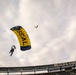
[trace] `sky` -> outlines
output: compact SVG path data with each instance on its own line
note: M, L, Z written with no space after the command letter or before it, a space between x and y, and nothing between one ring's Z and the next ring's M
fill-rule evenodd
M76 0L0 0L0 67L5 67L28 66L43 65L59 63L71 61L75 61L76 59ZM20 48L19 42L17 36L9 29L11 28L18 25L22 26L27 32L30 38L32 48L29 50L25 51L21 51ZM12 57L10 56L9 52L11 48L12 45L15 45L16 47L16 49ZM39 27L37 28L33 27L37 25L39 25Z

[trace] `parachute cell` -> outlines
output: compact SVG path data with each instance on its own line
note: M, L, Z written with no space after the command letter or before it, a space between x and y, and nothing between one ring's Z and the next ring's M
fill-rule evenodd
M16 26L14 27L13 27L9 30L11 30L17 35L20 45L20 49L23 51L31 49L31 43L29 37L27 33L24 29L24 28L20 26Z

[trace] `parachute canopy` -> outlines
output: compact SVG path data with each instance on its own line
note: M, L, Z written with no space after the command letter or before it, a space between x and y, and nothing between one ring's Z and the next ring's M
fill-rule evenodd
M13 27L9 30L11 30L15 33L18 38L20 45L20 49L23 51L31 49L31 43L29 37L27 33L24 29L25 28L23 28L20 26L16 26L14 27Z

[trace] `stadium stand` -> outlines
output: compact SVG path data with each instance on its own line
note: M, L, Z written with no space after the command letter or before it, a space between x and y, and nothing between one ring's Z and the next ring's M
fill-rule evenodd
M72 61L70 62L59 63L55 64L45 65L31 66L19 67L0 67L0 73L7 73L7 75L71 75L76 75L76 61ZM16 74L17 73L18 73L20 74ZM12 74L14 73L15 73L15 74Z

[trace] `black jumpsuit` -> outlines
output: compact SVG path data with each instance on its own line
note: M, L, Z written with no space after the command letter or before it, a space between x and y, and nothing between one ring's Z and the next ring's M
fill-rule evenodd
M10 55L11 57L14 51L14 48L11 48L10 52L8 53L12 53Z

